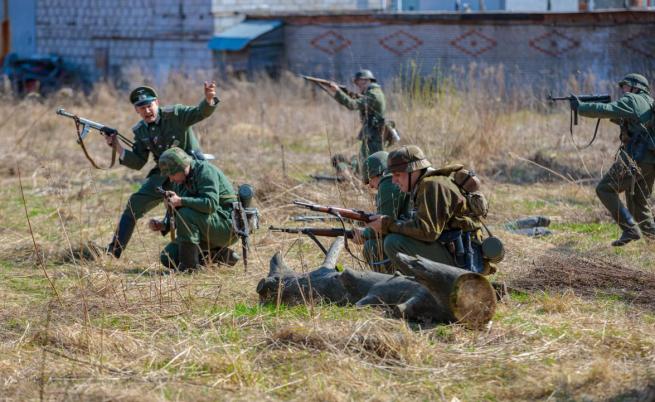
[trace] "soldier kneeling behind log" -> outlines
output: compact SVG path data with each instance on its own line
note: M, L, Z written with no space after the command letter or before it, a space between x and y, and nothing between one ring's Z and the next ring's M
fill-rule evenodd
M168 178L173 184L173 190L166 193L166 202L175 208L174 212L177 229L176 239L167 245L160 255L162 264L167 267L181 271L194 270L201 262L199 258L201 253L211 261L234 265L239 259L239 255L227 247L236 242L238 238L233 229L232 218L232 204L238 199L231 184L222 171L206 161L195 160L181 148L173 147L164 152L160 157L158 163L162 175ZM149 222L150 230L161 231L165 228L163 222L154 219Z
M407 220L385 215L378 215L367 225L378 233L384 236L384 252L390 259L395 269L402 271L403 264L399 264L398 253L402 253L412 256L421 256L430 260L467 269L476 272L487 274L495 270L492 263L502 260L502 245L498 239L493 237L483 245L482 238L482 219L487 213L486 199L478 191L480 182L473 173L465 170L462 165L453 165L434 170L419 147L410 145L398 149L390 153L387 160L388 172L392 174L392 181L404 192L409 194L409 204L410 216Z

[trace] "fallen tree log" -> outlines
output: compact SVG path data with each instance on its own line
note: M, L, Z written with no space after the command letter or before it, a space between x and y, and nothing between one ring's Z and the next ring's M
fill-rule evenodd
M334 303L339 305L374 306L389 308L396 317L414 321L441 323L460 322L472 328L478 328L490 320L495 310L495 292L485 277L472 272L422 259L401 255L401 260L408 272L414 272L417 277L411 277L398 273L391 275L367 271L357 271L346 269L342 272L337 271L335 267L338 256L343 247L343 238L337 238L330 248L323 263L316 270L299 274L289 268L279 252L272 257L268 276L260 281L257 288L261 303L283 303L289 305L306 304L320 302Z
M496 303L496 294L493 287L485 277L479 274L448 265L436 262L420 257L413 257L400 253L398 259L407 272L411 272L419 283L429 290L430 294L437 300L439 305L444 308L444 317L449 321L462 323L469 327L479 328L491 320L495 311ZM400 303L397 308L401 313L409 307Z

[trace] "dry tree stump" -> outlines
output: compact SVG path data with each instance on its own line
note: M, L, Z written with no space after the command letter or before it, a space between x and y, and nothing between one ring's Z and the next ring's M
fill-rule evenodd
M471 328L480 328L490 321L495 311L496 305L496 294L492 286L484 276L466 270L429 260L422 257L413 257L400 253L398 256L406 271L414 274L415 280L428 289L430 293L437 301L439 306L446 310L439 313L449 321L462 323ZM397 307L400 314L409 306L400 303Z

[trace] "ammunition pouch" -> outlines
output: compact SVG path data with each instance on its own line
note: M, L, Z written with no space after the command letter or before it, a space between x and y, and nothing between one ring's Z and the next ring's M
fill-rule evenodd
M440 244L444 245L451 254L457 267L473 272L485 275L492 274L496 272L495 264L500 262L504 257L504 249L502 243L498 238L491 236L481 241L475 232L458 230L447 230L443 231L438 240Z
M484 273L484 262L482 256L482 251L480 246L472 237L473 232L465 232L458 229L456 230L447 230L443 231L438 240L443 245L446 247L453 257L456 266L463 269L473 272L480 273Z

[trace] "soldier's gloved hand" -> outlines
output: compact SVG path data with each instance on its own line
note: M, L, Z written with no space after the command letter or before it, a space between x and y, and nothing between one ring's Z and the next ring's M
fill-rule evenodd
M214 81L205 81L204 84L204 90L206 102L213 106L216 98L217 101L217 89L216 82Z
M160 221L155 219L151 219L148 223L148 227L151 231L155 231L160 232L163 230L164 230L164 226L163 222Z
M580 106L580 101L578 97L575 95L574 94L570 94L570 106L572 110L578 110L579 104Z

